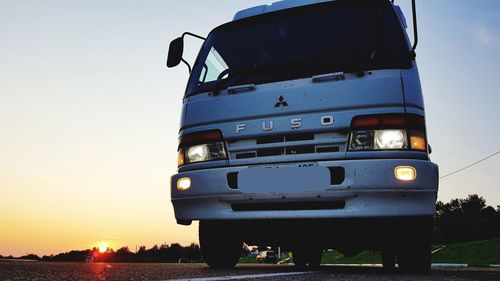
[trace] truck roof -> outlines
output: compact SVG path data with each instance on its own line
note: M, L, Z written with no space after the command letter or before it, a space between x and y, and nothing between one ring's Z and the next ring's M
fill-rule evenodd
M278 1L273 3L269 5L261 5L242 10L236 13L232 21L240 20L241 19L268 13L286 9L293 8L301 6L305 6L324 2L335 1L333 0L284 0L282 1Z

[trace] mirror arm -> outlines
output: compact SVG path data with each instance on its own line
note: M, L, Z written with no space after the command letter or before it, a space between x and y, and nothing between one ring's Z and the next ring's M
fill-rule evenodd
M187 35L200 39L204 41L206 40L206 38L190 32L184 32L182 35L183 40L185 39L183 38ZM192 68L190 64L185 60L182 57L181 60L188 68L190 75L192 71Z
M186 35L187 35L200 39L204 41L206 40L206 38L190 32L184 32L182 36L183 40Z
M181 57L181 61L185 64L186 64L186 65L188 68L190 75L192 71L192 69L190 65L187 61L182 58Z

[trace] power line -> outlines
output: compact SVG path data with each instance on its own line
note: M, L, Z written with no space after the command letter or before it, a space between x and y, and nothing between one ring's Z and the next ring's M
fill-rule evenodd
M500 154L500 150L498 151L471 164L455 171L440 177L440 179L442 179L458 173L471 167L482 162L499 154Z

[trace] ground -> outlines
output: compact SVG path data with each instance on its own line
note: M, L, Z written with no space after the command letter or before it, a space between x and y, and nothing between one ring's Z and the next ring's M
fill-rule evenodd
M500 280L500 268L461 268L433 269L430 275L385 274L380 267L357 267L323 266L319 271L303 272L296 272L294 267L289 265L238 265L236 269L228 270L213 270L202 264L135 264L113 263L72 263L5 261L0 261L0 280L188 280L201 281L224 280L271 280L275 281L286 280L312 281L321 280L340 280L344 281L353 280L441 280Z

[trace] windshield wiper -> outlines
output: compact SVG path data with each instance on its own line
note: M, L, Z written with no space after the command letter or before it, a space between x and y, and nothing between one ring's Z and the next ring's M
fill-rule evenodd
M260 70L269 68L273 66L273 64L265 63L257 64L251 66L228 71L228 77L219 81L212 88L211 86L211 91L213 95L218 95L221 90L223 90L229 86L232 86L241 81L250 74L254 74Z
M228 77L214 82L215 84L207 89L200 90L192 93L188 96L194 95L200 92L210 91L214 95L218 95L223 90L230 86L236 85L239 83L247 82L249 76L258 74L258 77L253 77L252 82L259 81L263 82L269 80L276 80L276 76L285 77L311 76L332 71L340 71L348 73L358 73L363 72L362 67L346 63L342 61L323 61L309 58L301 60L285 62L273 63L266 62L266 63L255 64L250 66L228 71ZM275 79L270 79L271 76Z

